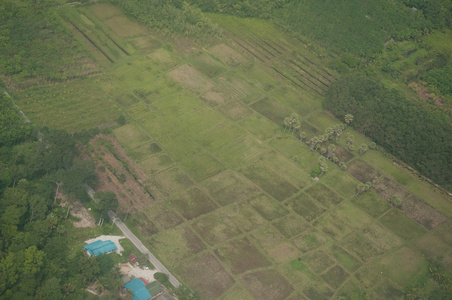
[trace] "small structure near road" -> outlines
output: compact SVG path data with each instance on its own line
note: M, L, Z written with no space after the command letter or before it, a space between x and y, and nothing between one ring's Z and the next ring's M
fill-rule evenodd
M105 254L109 253L118 249L114 242L110 240L104 241L98 240L94 242L83 246L87 251L90 256L93 255L97 256L101 254Z
M135 264L139 261L138 257L134 254L130 254L128 257L129 261L134 264Z
M137 278L125 284L124 286L126 293L130 295L132 299L133 300L147 300L152 298L152 296L148 290L147 290L145 286L149 284L142 278Z

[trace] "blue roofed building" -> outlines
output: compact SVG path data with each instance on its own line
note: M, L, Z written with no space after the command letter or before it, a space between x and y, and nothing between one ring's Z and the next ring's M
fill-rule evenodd
M104 241L98 240L94 242L83 246L87 251L89 255L93 255L97 256L101 254L105 254L114 251L118 249L114 242L110 240Z
M131 296L132 300L147 300L151 298L152 298L152 296L148 290L146 288L147 283L144 279L140 278L135 278L135 279L129 282L124 285L125 289L131 291Z

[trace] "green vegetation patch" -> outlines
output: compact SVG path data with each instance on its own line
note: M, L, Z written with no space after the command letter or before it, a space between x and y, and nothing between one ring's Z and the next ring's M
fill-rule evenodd
M194 290L198 292L203 299L216 299L233 286L235 282L234 280L211 253L207 252L197 256L187 261L180 263L175 269L175 273L186 279L187 284Z
M202 94L206 92L213 87L213 83L207 78L206 78L199 72L195 69L185 64L175 69L171 70L168 74L172 79L186 89L196 94Z
M335 264L335 261L325 252L321 250L319 250L305 255L301 257L301 262L305 264L316 274L322 273L322 272L331 267Z
M279 126L270 121L266 118L259 114L256 113L240 121L239 123L242 127L250 132L260 139L264 141L269 139L273 137L276 133L279 128Z
M247 59L243 57L240 53L235 50L224 43L213 46L207 50L216 57L217 57L227 65L230 67L236 67L246 62L248 60Z
M293 237L302 233L311 228L311 227L308 222L307 222L296 214L292 213L291 213L275 221L273 224L285 237L289 239Z
M201 148L196 144L190 141L188 138L181 134L177 133L174 133L161 137L158 141L162 148L164 150L176 161L180 162L181 161L191 157L200 152Z
M356 188L359 183L356 179L344 172L338 168L334 168L336 169L322 176L322 183L329 187L333 189L346 198L350 198L356 194Z
M244 232L248 232L254 230L265 223L267 221L247 202L235 203L237 204L230 205L224 208L232 222L239 228Z
M292 135L287 134L285 135L277 136L273 139L269 141L269 144L287 157L291 159L295 162L301 164L301 160L310 159L309 148L305 144L300 142L296 137L296 135L292 136Z
M151 175L159 172L166 169L171 166L173 162L169 156L165 154L161 154L149 158L145 160L144 160L139 163L143 170L146 174Z
M230 123L228 124L223 124L204 134L199 136L199 142L210 151L221 151L229 145L237 143L246 136L246 132L242 129L235 125Z
M330 208L338 204L342 201L343 201L343 198L341 197L321 183L318 183L305 190L306 193L325 207Z
M237 173L230 170L226 170L204 181L202 185L207 188L214 200L219 204L223 206L246 199L259 192L259 189L252 183L247 180Z
M204 138L204 135L208 134L212 131L217 130L217 128L225 126L226 119L219 113L211 108L206 107L190 114L187 114L173 120L173 124L182 132L191 138L198 142L202 142Z
M336 265L320 276L329 284L329 285L335 289L336 289L340 286L348 279L349 275L341 266L337 265Z
M245 104L244 104L238 100L230 100L232 101L228 101L223 105L219 107L218 106L218 111L222 113L225 116L233 121L239 121L253 114L253 111Z
M153 204L151 207L145 209L146 215L156 223L163 228L166 229L177 226L183 222L183 220L173 209L169 207L167 203L163 202Z
M204 180L221 172L224 168L222 164L217 160L210 155L204 152L198 154L188 158L180 163L181 167L185 169L188 173L195 181L200 182Z
M327 243L328 241L324 234L318 233L320 232L316 229L312 229L292 239L293 244L297 247L303 252L308 252L312 250L316 249Z
M190 60L190 64L193 66L202 73L209 78L217 77L218 76L222 73L226 71L226 69L224 65L220 62L208 54L204 52L197 52Z
M254 300L253 296L244 288L242 284L237 283L224 294L222 295L221 299L224 300L235 300L239 299L248 300Z
M110 4L104 3L98 3L100 4L96 4L89 6L89 10L94 14L100 19L104 20L112 17L117 15L121 15L122 13L118 7Z
M162 150L158 144L156 143L148 143L141 145L132 149L128 152L129 154L134 160L135 161L139 162L146 159L153 155L161 152Z
M174 124L178 127L183 127L184 122L176 122L186 115L195 113L206 106L204 103L196 97L185 91L180 91L171 95L170 97L166 97L152 102L152 106L158 110L165 118ZM202 119L199 116L198 119Z
M389 280L383 280L379 285L375 287L374 292L374 293L370 296L374 298L391 299L400 299L403 295L402 291L392 282Z
M104 22L118 37L123 38L131 37L135 36L149 34L145 27L142 26L136 22L131 21L130 19L123 15L117 15L104 20Z
M264 270L262 271L258 271L251 273L242 276L243 284L248 291L253 295L255 299L284 299L288 297L292 292L294 290L292 286L288 283L286 279L279 274L276 270Z
M197 219L193 225L193 227L202 238L206 242L211 245L214 245L233 238L242 233L238 226L229 218L226 211L222 210L215 210L215 211L202 217Z
M253 238L253 241L258 243L262 248L266 249L270 249L279 244L285 240L284 237L279 231L269 224L266 225L261 227L257 230L251 233L251 237Z
M277 218L279 218L287 214L289 212L279 203L266 195L262 194L250 200L249 202L255 210L265 218L266 220L271 221Z
M452 222L448 222L442 225L435 229L435 235L439 236L442 240L451 245L452 245Z
M205 249L203 242L199 238L189 227L184 226L180 227L172 228L148 238L149 243L152 249L155 249L158 255L166 264L170 265L174 261L179 261L198 253Z
M266 97L261 100L253 104L251 107L258 112L264 116L278 124L282 124L285 117L289 116L293 112L291 109L269 97Z
M383 253L381 249L371 241L361 234L356 234L346 240L342 245L343 248L350 253L355 255L361 259L362 261L366 262L379 255Z
M431 233L427 233L415 242L416 248L420 250L424 255L431 259L435 259L441 260L447 257L450 259L452 255L452 250L450 246L446 244L438 237Z
M241 171L242 174L262 188L265 191L278 200L281 201L289 197L298 191L298 189L286 180L285 180L277 173L269 168L266 162L259 161L247 167Z
M383 272L382 274L395 282L401 286L406 286L414 276L420 272L427 267L427 262L418 254L412 250L406 247L403 247L390 254L386 255L382 258L377 261L374 266L376 271Z
M427 232L427 231L413 220L405 215L397 209L393 209L380 218L380 222L391 230L393 231L401 237L407 240L410 240L418 238Z
M194 188L189 190L182 194L179 194L169 201L178 211L182 215L187 219L192 219L197 217L200 215L205 214L216 209L218 207L210 198L204 191L198 188Z
M255 136L248 134L242 139L233 144L224 145L226 146L220 149L215 153L218 158L230 167L235 169L255 159L265 152L268 148L267 146L258 140Z
M356 271L361 265L361 262L356 258L338 245L333 245L330 252L332 255L342 267L346 269L347 271L352 272Z
M169 134L174 131L173 125L162 117L156 111L152 111L143 116L138 120L141 125L146 131L148 133L154 138L158 138Z
M377 247L383 251L390 251L401 246L403 242L400 237L399 237L394 233L381 225L377 223L372 223L367 226L363 229L361 234L367 238L367 239L373 243L373 245Z
M333 294L333 293L326 283L322 282L316 281L318 282L312 282L308 284L306 288L303 289L303 293L308 296L309 299L328 299L332 298Z
M231 271L235 275L244 273L244 272L259 268L271 266L271 262L267 260L263 254L259 252L251 242L246 238L242 238L242 239L231 241L215 250L215 253L219 258Z
M159 173L154 177L155 182L162 193L169 195L188 188L192 186L194 183L186 173L180 169L176 167L177 168L172 168Z
M389 202L382 199L373 191L371 190L364 193L362 193L352 198L351 200L354 204L362 209L369 214L374 217L378 217L391 208Z
M302 191L300 194L293 198L287 201L289 207L309 222L315 219L324 213L326 210L320 206L317 202L304 193Z
M369 265L364 265L363 267L359 269L360 270L355 273L355 276L358 280L360 284L364 286L366 288L370 288L377 285L379 283L382 278L381 273L379 273L373 268Z
M359 283L355 280L349 280L340 290L338 293L339 297L342 297L346 299L361 299L365 297L367 295L366 290L361 287Z
M128 222L132 223L132 226L136 227L141 235L144 236L151 236L159 232L158 228L157 227L147 216L142 210L141 212L137 212L137 213L132 215Z

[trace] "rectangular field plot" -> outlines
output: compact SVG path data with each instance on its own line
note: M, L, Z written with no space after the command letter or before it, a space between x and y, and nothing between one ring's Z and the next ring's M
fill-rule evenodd
M178 119L173 120L172 122L178 129L189 137L197 142L201 142L206 134L214 130L221 130L226 124L227 120L219 113L208 107L206 107L200 110L184 116Z
M243 57L240 53L225 44L219 44L217 45L212 47L208 49L209 52L216 57L217 57L227 65L230 67L235 67L247 62L247 59Z
M171 68L175 67L178 63L178 61L176 57L170 52L163 48L159 48L154 51L153 52L148 54L147 56L152 62L156 64L163 70L168 70Z
M322 182L327 186L333 189L346 198L352 198L356 193L356 188L359 183L356 179L336 167L336 168L328 172L326 175L322 176Z
M152 236L149 240L149 242L154 250L158 253L160 259L161 259L167 264L171 264L173 260L179 261L191 256L205 249L204 245L197 235L187 226L183 226L170 229Z
M249 292L253 295L255 299L261 299L265 300L276 299L285 299L291 294L294 289L285 278L280 275L276 270L262 270L251 273L248 273L240 278L243 280L243 284Z
M287 201L287 203L291 209L297 213L301 216L307 221L309 222L315 219L324 213L326 210L314 200L303 192L300 193L300 194L293 198Z
M292 238L306 231L311 228L310 224L302 218L295 213L291 213L273 222L273 226L274 226L288 239Z
M393 209L380 218L380 222L394 232L404 239L409 240L415 239L421 236L427 232L427 230L410 218L405 215L397 209Z
M156 224L165 229L170 229L168 228L174 227L182 223L183 219L171 208L169 206L166 202L161 202L153 205L145 210L145 214L156 223Z
M170 201L171 205L175 207L179 213L189 220L197 217L203 214L206 214L214 210L219 207L210 199L206 192L198 188L194 188L182 193L177 195L173 197Z
M203 253L187 261L180 263L175 269L175 273L186 279L187 283L191 288L199 293L202 299L217 299L224 293L234 285L235 281L211 253Z
M299 116L304 117L313 112L321 109L321 102L315 102L312 100L310 100L311 96L307 96L303 94L297 93L292 89L288 87L284 87L273 90L270 95L280 103L286 106L299 115Z
M354 204L362 209L370 215L376 218L380 216L385 212L391 208L389 202L380 198L374 191L368 191L352 198L351 200Z
M181 166L196 182L200 182L222 171L224 167L221 163L210 155L206 153L199 153L179 163Z
M213 87L213 83L209 79L205 77L195 69L187 65L183 65L169 72L167 75L180 85L193 93L202 94L206 92Z
M130 123L122 126L113 130L113 133L124 148L129 149L133 148L150 141L150 138L142 128L134 123Z
M251 199L249 202L254 209L263 217L269 221L275 220L274 219L282 217L288 213L287 209L284 208L280 203L265 195L260 195Z
M106 19L110 18L117 15L121 15L122 13L120 9L116 6L110 4L102 3L101 4L97 4L89 6L89 10L99 18L103 20Z
M168 97L152 102L152 106L158 110L166 119L172 122L177 120L185 116L190 114L195 113L205 106L203 102L196 97L184 91L180 91L171 95L171 97Z
M162 193L166 195L174 194L179 191L184 190L192 186L194 183L190 178L185 172L178 168L171 168L173 169L166 170L162 172L157 174L154 178L155 182Z
M161 46L161 42L149 35L145 35L143 36L139 36L127 39L129 43L133 45L139 52L145 55L152 53L155 50Z
M242 100L244 103L249 104L263 97L263 93L259 89L251 85L246 78L242 77L236 73L227 73L217 79L217 86L219 86L225 94L233 98Z
M151 111L146 114L139 119L138 120L144 130L154 138L156 139L166 135L174 131L174 128L171 123L158 114L156 111Z
M265 249L265 250L270 249L280 244L285 241L285 239L283 235L275 228L269 223L267 223L267 224L261 227L257 230L251 233L252 241L257 244L261 247Z
M179 162L193 156L201 151L200 147L192 142L187 138L181 134L177 133L172 133L158 139L158 143L161 145L162 149L166 151L174 160Z
M219 243L229 240L241 234L241 230L236 225L228 216L227 211L221 210L216 210L198 219L193 223L193 227L195 230L202 238L205 242L212 246Z
M66 84L62 84L50 87L37 88L15 92L11 95L18 106L32 122L44 126L65 129L70 132L78 131L114 121L121 114L116 106L107 99L107 97L99 87L91 81L85 80L79 80Z
M254 300L254 298L241 284L237 283L224 294L222 295L221 299L224 300L235 300L239 299L244 300Z
M218 248L215 252L219 258L231 271L235 275L244 273L244 272L259 268L267 267L271 265L270 261L267 260L263 254L259 252L257 248L246 238L242 238L242 239L231 241L225 245Z
M354 255L360 259L364 262L366 262L377 256L381 255L384 251L380 248L373 242L368 239L364 236L360 234L355 234L345 241L346 242L341 243L341 247L349 253Z
M244 178L238 174L230 170L226 170L204 181L202 185L207 188L207 189L215 201L222 206L225 206L237 202L241 201L250 197L258 193L259 189L251 182Z
M215 154L221 161L231 168L237 168L248 162L253 160L266 151L268 147L264 144L263 144L253 136L248 134L243 139L239 141L234 144L225 145L225 147L220 149Z
M199 71L209 78L217 77L218 76L222 73L226 71L226 69L225 65L218 61L213 58L209 54L203 53L196 53L195 55L191 57L190 62L190 64L194 67Z
M134 148L128 151L128 153L134 160L135 161L139 162L161 152L162 150L158 144L154 142L151 142L144 144Z
M308 252L318 248L322 246L328 242L329 240L325 235L325 234L320 232L314 228L314 229L307 231L296 237L291 240L293 244L303 252Z
M335 117L328 113L322 110L322 111L315 112L309 115L307 119L311 124L323 131L329 127L341 123L342 121L335 118Z
M266 118L259 114L255 113L247 117L239 122L239 125L253 134L258 138L263 141L270 139L276 134L280 127Z
M377 247L383 251L390 251L401 246L403 242L401 238L391 231L383 226L377 223L372 223L367 226L362 230L361 234L374 244Z
M264 162L257 162L252 165L245 168L240 171L242 174L259 186L265 191L278 200L282 201L289 197L299 190L288 181L282 177L277 173L269 168Z
M213 130L207 132L198 138L195 138L200 144L210 151L220 151L226 148L232 144L240 142L247 134L244 130L237 126L230 123L228 125L227 123L222 126L217 127Z
M173 162L169 156L165 154L159 154L146 159L141 161L139 163L143 170L147 175L152 175L168 168L172 166Z
M238 121L243 119L251 115L253 112L248 106L244 104L239 100L231 100L218 107L217 108L218 111L228 118L233 121Z
M330 252L332 255L342 267L344 267L347 271L352 272L356 271L361 265L361 262L355 257L337 245L333 245L330 249Z
M227 214L230 219L234 224L244 232L248 232L254 230L267 222L248 202L242 202L237 204L228 206L223 209Z
M410 195L403 200L401 208L401 211L405 213L409 217L413 219L423 226L428 229L432 229L446 222L447 218L437 210L427 205L414 195Z
M132 21L122 14L117 16L113 16L103 21L118 37L123 38L148 34L147 29L138 23Z
M266 97L250 106L264 116L273 121L277 124L282 126L284 119L294 112L288 107L269 97Z
M337 265L336 265L321 275L322 279L332 287L335 289L339 288L349 277L350 276L341 266Z
M351 162L347 167L347 172L360 181L364 183L367 182L372 182L380 176L380 173L369 165L365 163L360 160L356 159Z
M305 190L306 193L325 207L329 208L334 206L338 204L344 199L321 183L318 183Z

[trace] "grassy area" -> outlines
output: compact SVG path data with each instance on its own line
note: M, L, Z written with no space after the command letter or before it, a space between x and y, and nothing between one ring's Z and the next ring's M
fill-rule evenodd
M298 132L292 133L282 127L284 119L294 112L299 113L302 131L306 132L308 140L315 135L322 135L328 127L342 122L321 109L322 94L337 75L311 49L270 23L260 20L210 15L223 29L228 38L203 48L180 37L162 37L131 20L115 7L107 4L97 4L82 8L66 7L62 14L79 38L105 68L105 75L41 89L18 92L14 97L33 122L75 130L113 121L120 113L126 117L127 123L114 129L113 133L127 152L151 179L151 184L160 190L166 199L129 216L128 225L179 279L207 299L293 299L367 295L371 298L397 294L427 270L427 259L442 257L447 267L452 258L449 248L452 242L449 218L452 214L450 200L390 161L376 150L361 154L346 150L347 133L354 135L356 148L370 141L360 134L347 129L338 140L327 142L336 144L336 155L349 166L345 172L333 163L328 163L328 170L317 182L308 175L315 167L320 154L299 140ZM372 190L356 195L356 188L359 182L373 182ZM404 204L399 208L393 207L388 201L396 193ZM128 241L123 241L126 251L134 251ZM416 207L428 213L415 215ZM440 216L442 221L436 224L431 220Z

